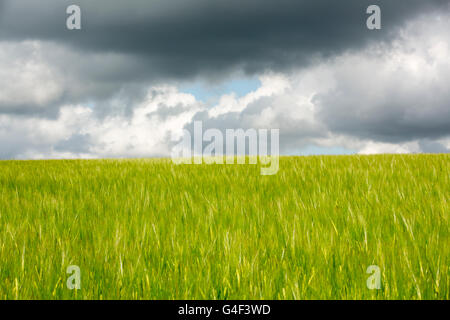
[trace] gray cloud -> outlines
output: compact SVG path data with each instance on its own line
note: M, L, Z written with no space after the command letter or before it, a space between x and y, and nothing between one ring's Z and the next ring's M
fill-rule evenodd
M76 2L82 8L82 31L70 31L65 28L66 8L74 1L64 0L1 0L0 21L0 41L21 44L9 54L15 60L15 65L26 65L24 59L33 60L41 69L29 71L36 75L25 84L13 78L3 77L0 81L15 82L23 87L22 93L16 88L8 93L11 98L7 101L0 100L0 112L41 115L48 117L55 117L61 105L96 101L100 105L98 109L101 114L108 113L109 99L121 90L123 98L128 91L129 100L133 100L139 86L143 88L156 83L176 82L197 77L213 81L228 77L236 71L243 71L249 74L260 74L268 70L288 73L293 68L304 67L350 50L359 50L372 42L391 41L398 36L398 28L417 16L441 9L448 5L449 0L397 0L349 0L344 2L324 0L309 1L287 0L270 1L252 0L241 1L179 0L128 1L96 0L80 0ZM369 31L365 26L367 5L378 3L382 8L383 29L375 32ZM23 67L4 71L10 75L28 74ZM39 41L40 46L32 47L20 41ZM45 89L46 99L35 99ZM34 90L27 90L32 83L36 83ZM16 56L23 56L24 60L17 60Z
M184 78L199 75L216 76L237 68L253 73L269 69L278 71L305 64L316 58L333 56L347 50L360 48L369 42L390 39L395 33L396 28L419 14L439 9L448 4L448 0L438 0L424 1L420 0L396 1L385 0L309 1L287 0L270 1L252 0L241 1L235 0L221 1L199 0L114 1L108 0L80 0L76 3L82 7L83 30L79 31L68 31L65 27L65 8L74 1L45 0L41 1L13 0L4 2L0 25L0 39L9 40L37 39L62 43L82 51L109 52L130 55L130 59L141 59L138 70L129 65L120 72L124 81L128 80L131 73L135 79L150 78ZM365 26L365 9L375 2L382 7L383 29L377 32L369 32Z
M54 149L61 152L69 152L77 154L89 153L89 149L91 142L91 137L87 134L76 133L72 135L67 139L63 140L55 144Z
M429 140L420 140L419 143L420 148L422 152L427 153L450 153L450 149L447 148L442 144L441 143Z
M388 50L379 56L366 52L353 57L339 58L333 63L332 76L336 84L331 90L321 90L314 96L313 101L317 108L317 119L333 132L381 142L396 143L420 139L436 139L450 135L450 94L446 84L450 82L449 43L441 41L449 35L449 23L446 19L444 23L435 23L427 35L421 33L420 29L426 29L425 24L431 21L421 21L413 29L416 33L416 39L410 43L399 42L402 45L392 51ZM429 38L433 31L441 40Z
M351 88L338 87L335 91L324 94L315 99L320 109L319 116L331 131L373 140L393 143L425 138L439 138L450 134L450 95L443 93L436 97L432 97L436 89L428 86L417 92L411 91L403 92L397 95L394 88L380 99L371 97L368 91L359 90L355 91L355 87Z

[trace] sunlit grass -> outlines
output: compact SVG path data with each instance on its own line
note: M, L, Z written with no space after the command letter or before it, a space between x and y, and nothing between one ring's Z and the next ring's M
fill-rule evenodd
M449 273L450 251L449 212L449 155L386 155L382 156L360 156L281 158L278 175L262 177L257 165L173 165L170 160L2 161L0 167L0 299L449 299L450 280ZM377 264L381 270L382 290L368 290L366 268ZM81 267L81 290L68 290L66 269L70 264Z

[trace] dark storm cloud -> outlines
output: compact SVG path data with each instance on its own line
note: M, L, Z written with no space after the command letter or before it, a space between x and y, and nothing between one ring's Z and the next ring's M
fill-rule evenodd
M222 1L200 0L156 0L152 1L136 0L129 1L83 0L75 1L82 8L82 31L70 31L65 29L66 7L75 2L50 0L36 1L15 0L7 1L3 0L0 19L0 39L6 40L35 39L48 40L66 44L78 50L128 54L145 61L138 70L133 70L133 75L138 78L180 78L204 75L215 77L222 73L238 68L250 73L259 72L266 69L283 70L310 62L312 58L328 57L349 49L358 49L369 41L388 39L396 28L415 16L448 4L448 0L423 1L419 0L398 1L384 0L311 1L293 0L264 1L258 0L234 0ZM382 8L383 30L370 32L365 26L366 17L365 10L371 4L379 4ZM126 80L129 73L121 72Z

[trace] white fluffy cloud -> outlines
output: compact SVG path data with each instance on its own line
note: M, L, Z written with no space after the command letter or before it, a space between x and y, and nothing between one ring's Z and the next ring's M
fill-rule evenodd
M22 106L32 105L39 108L44 108L51 102L60 98L63 93L63 89L61 85L62 75L47 61L42 56L42 45L38 40L18 43L10 42L4 42L0 43L0 110L7 108L19 108Z
M84 106L65 106L60 109L59 116L55 119L49 119L19 115L0 115L0 139L3 147L1 152L5 158L29 158L33 159L46 158L76 158L164 156L169 154L172 141L182 135L182 128L191 121L194 114L203 108L192 95L181 93L174 88L166 86L153 88L147 98L134 108L130 116L119 115L109 116L102 118L97 117L91 108ZM176 110L171 115L171 110Z

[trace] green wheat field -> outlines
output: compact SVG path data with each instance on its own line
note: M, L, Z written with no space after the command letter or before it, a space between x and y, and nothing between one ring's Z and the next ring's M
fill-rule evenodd
M0 299L450 299L449 167L450 155L380 155L376 156L335 156L281 157L279 174L261 177L258 165L174 165L170 159L150 160L0 161ZM371 264L380 267L381 289L370 290L366 283L371 274L365 272ZM79 266L81 273L81 290L68 290L69 265Z

